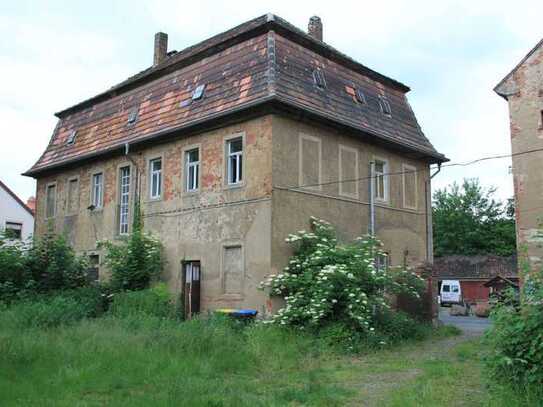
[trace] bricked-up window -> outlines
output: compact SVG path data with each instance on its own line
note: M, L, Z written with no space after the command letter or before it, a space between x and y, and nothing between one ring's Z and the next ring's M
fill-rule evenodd
M5 237L9 239L16 239L20 240L22 237L22 231L23 225L22 223L6 221L5 226Z
M228 246L224 247L223 260L223 268L224 290L224 294L241 294L243 285L243 269L242 246Z
M93 174L92 178L91 193L91 205L93 205L95 209L98 208L98 209L103 207L103 190L104 186L103 181L103 173L99 173Z
M161 196L162 190L161 192L162 186L162 158L151 159L149 167L150 175L150 199L159 199Z
M130 194L130 168L131 167L128 166L120 168L119 173L119 234L123 235L128 234L129 228L129 216Z
M227 181L229 185L233 185L241 183L243 179L243 141L242 136L238 138L232 139L227 141Z
M305 187L317 189L320 189L321 177L321 156L322 158L321 140L315 137L303 134L300 134L299 145L299 185Z
M51 218L55 216L56 214L56 184L52 184L47 186L46 191L46 218Z
M388 201L388 182L389 184L388 175L388 163L384 160L375 159L374 168L374 195L376 200L381 201Z
M185 155L186 189L186 191L191 192L197 191L199 187L199 168L200 164L199 157L199 149L197 148L186 152Z
M341 145L339 145L339 176L340 180L339 187L339 191L340 195L356 198L358 197L358 181L354 181L358 178L358 152L356 149Z
M73 214L77 212L79 208L79 180L76 178L68 180L67 203L67 214Z
M403 186L403 204L405 208L416 209L417 205L417 171L415 167L408 165L404 164L402 168Z

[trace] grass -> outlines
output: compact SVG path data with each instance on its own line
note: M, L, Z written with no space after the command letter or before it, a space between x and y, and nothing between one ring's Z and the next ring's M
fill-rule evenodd
M244 329L215 321L193 321L182 323L149 317L105 317L50 329L22 328L9 323L0 311L0 406L114 406L119 405L142 406L340 406L347 405L406 406L506 406L525 405L508 390L499 388L489 389L482 381L480 357L482 350L479 340L455 336L451 328L438 331L429 341L407 344L357 357L340 355L308 336L269 326L257 326Z

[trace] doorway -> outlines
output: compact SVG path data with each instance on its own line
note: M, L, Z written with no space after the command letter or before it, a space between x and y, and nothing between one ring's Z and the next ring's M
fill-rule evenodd
M186 319L191 319L192 316L200 312L200 286L201 274L200 261L187 261L183 263L183 270L182 275L183 285L184 313Z

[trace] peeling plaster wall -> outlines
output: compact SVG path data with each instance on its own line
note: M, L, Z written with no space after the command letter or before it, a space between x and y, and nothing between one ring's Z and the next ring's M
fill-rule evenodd
M308 230L310 216L315 216L331 222L337 229L339 238L344 241L351 241L357 237L368 233L369 217L369 180L358 181L358 197L348 196L344 191L340 195L339 183L334 183L340 178L340 145L358 153L357 178L369 177L369 162L375 157L387 160L389 165L389 173L401 172L404 164L414 166L417 170L417 209L407 209L403 206L402 175L389 175L389 202L376 204L376 236L384 242L384 248L390 255L391 264L400 265L407 261L408 265L414 266L426 260L426 235L425 182L429 176L427 164L369 144L327 128L312 126L286 118L273 116L273 182L274 186L272 214L272 270L278 273L285 265L291 252L284 240L288 234L301 230ZM300 157L300 135L313 137L320 140L322 157L321 170L321 183L332 182L321 187L293 188L299 186L300 161L318 161L318 156Z
M539 47L515 72L506 84L513 95L508 96L510 115L510 122L512 153L515 154L536 149L543 149L543 47ZM543 259L543 237L537 232L543 218L543 151L526 154L518 155L512 157L516 206L517 241L519 253L523 254L523 249L527 248L527 257L534 268L540 267Z
M271 115L249 121L163 144L130 154L140 172L139 184L145 229L159 236L164 245L167 262L164 275L172 291L179 292L181 288L181 261L186 260L200 260L202 269L201 304L203 310L221 307L251 307L263 311L268 297L256 287L269 274L271 250ZM96 240L117 239L118 183L119 167L132 165L131 203L134 203L135 179L135 167L127 157L117 157L82 166L79 168L39 179L37 189L37 235L44 234L50 221L58 232L63 231L78 252L96 252ZM222 254L225 245L241 245L243 249L243 292L238 295L224 295L223 288ZM241 187L227 187L225 180L225 140L235 134L244 138L244 181ZM195 146L200 147L200 193L188 193L184 191L184 151ZM162 157L163 175L163 186L161 200L149 199L148 168L149 159ZM104 172L104 208L89 212L91 176L98 171ZM72 215L66 213L67 180L77 176L80 181L79 209ZM57 213L54 219L45 220L45 188L51 182L57 183ZM107 271L103 265L100 269L101 278L107 278Z

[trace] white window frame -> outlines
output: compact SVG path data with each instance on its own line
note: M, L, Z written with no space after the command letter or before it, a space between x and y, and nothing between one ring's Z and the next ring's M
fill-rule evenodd
M91 189L90 200L91 205L93 205L95 209L102 209L104 201L104 171L94 172L91 176ZM101 182L97 184L95 181L97 176L101 176L100 177Z
M343 159L342 156L342 151L354 153L355 159L355 179L359 178L359 169L358 162L359 160L358 149L339 144L338 153L338 170L340 183L339 184L339 194L344 196L357 199L359 196L359 181L353 181L355 185L355 194L343 191L344 181L349 180L350 177L346 178L342 168Z
M386 175L390 172L389 167L390 169L388 160L381 157L374 157L373 161L374 163L374 180L373 178L374 186L374 197L376 202L387 203L389 202L390 193L389 188L389 175ZM377 195L378 189L378 183L377 181L379 176L383 176L383 187L384 189L382 197ZM383 163L383 172L378 175L377 170L377 163Z
M402 166L402 184L403 206L404 208L416 210L418 206L418 186L417 167L403 163ZM414 178L414 189L415 187L414 196L414 206L410 206L406 204L406 172L413 172Z
M8 230L17 230L21 233L19 237L9 237L9 239L16 240L22 240L23 238L23 232L24 226L22 221L16 221L6 220L4 226L4 231L3 229L4 234L8 235ZM20 227L18 228L8 227L8 223L10 225L16 225Z
M191 193L199 191L200 185L200 175L201 169L200 165L201 161L201 150L199 146L195 146L191 148L187 148L184 150L185 170L185 192ZM189 160L190 154L196 150L198 154L198 160L191 162ZM191 189L191 182L194 185ZM191 175L191 169L193 170Z
M299 186L309 189L322 190L322 141L320 138L309 135L300 132L299 137L299 158L298 156L299 163L299 168L298 173L299 175L298 180ZM317 185L304 186L304 182L303 153L303 140L309 140L318 143L318 178Z
M46 184L45 193L45 219L51 219L56 217L57 211L57 199L58 195L57 182L52 182L54 183L50 183ZM52 213L53 214L49 215L49 188L54 188L54 195Z
M123 165L118 168L118 180L119 208L118 235L128 235L130 228L130 209L131 185L132 169L130 165ZM123 175L123 171L128 169L128 175ZM127 191L123 190L123 187L127 187Z
M241 134L230 137L225 140L226 172L226 182L227 186L238 186L243 185L245 173L245 161L244 157L245 143L245 137ZM241 151L231 152L231 144L239 140L241 143L242 147ZM236 172L236 178L232 181L233 160L231 160L235 158Z
M163 182L163 165L164 161L162 156L149 159L149 172L148 170L149 178L149 198L152 200L160 200L162 196ZM160 170L153 170L153 164L158 161L160 162ZM155 185L155 180L157 182Z

